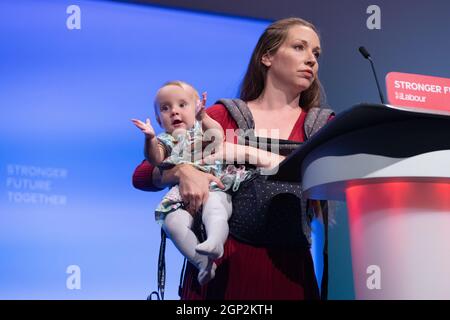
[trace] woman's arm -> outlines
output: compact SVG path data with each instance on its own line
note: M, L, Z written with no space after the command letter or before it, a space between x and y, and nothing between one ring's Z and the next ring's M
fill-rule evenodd
M188 210L191 214L195 214L206 201L209 194L209 187L211 182L215 182L219 188L224 188L224 186L220 179L211 174L200 171L189 164L180 164L170 169L162 171L162 174L158 168L153 169L153 185L162 188L171 185L178 184L179 186L180 194Z
M155 192L160 191L164 189L164 187L160 187L153 183L153 172L156 166L151 165L147 160L143 160L135 169L132 178L132 183L135 188L144 191L148 191Z
M239 146L241 147L245 147L244 151L243 151L247 159L246 159L249 164L254 164L255 166L264 168L271 169L279 165L279 163L285 159L285 156L284 156L264 150L249 146Z
M268 169L271 169L277 166L285 157L275 153L269 152L264 150L249 146L236 144L228 142L225 142L220 149L216 152L205 157L204 156L203 162L207 164L213 164L217 160L232 164L232 163L245 164L245 163Z
M198 211L202 204L207 200L209 193L209 186L211 182L215 182L220 188L224 188L223 184L220 179L210 174L202 172L187 164L183 164L176 166L172 169L164 170L162 176L159 169L145 160L135 169L133 176L133 186L138 189L145 191L150 191L155 192L163 190L165 187L179 183L180 193L182 198L185 203L189 205L187 210L193 214Z

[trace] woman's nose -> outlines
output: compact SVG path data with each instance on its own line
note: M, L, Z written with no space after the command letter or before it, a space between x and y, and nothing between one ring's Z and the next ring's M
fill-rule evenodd
M311 68L314 67L317 62L316 59L316 57L313 52L309 52L308 54L307 61L304 63L307 65L311 67Z
M317 62L316 63L316 59L314 55L310 55L305 63L307 65L311 67L311 68L314 67Z

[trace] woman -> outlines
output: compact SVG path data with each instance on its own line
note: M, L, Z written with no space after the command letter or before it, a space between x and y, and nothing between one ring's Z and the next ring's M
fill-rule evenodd
M270 134L276 130L279 139L302 142L306 139L305 122L308 112L320 106L320 84L317 76L320 51L320 39L314 26L308 22L298 18L289 18L274 22L264 31L255 48L242 84L240 98L246 102L254 122L255 136L271 138ZM231 235L226 242L223 257L217 261L216 278L205 286L200 286L196 280L196 270L188 265L183 286L182 299L319 299L319 293L308 242L302 241L289 245L264 245L245 242ZM183 200L191 212L197 212L208 196L209 184L213 182L219 183L217 178L199 171L188 165L181 165L161 173L144 161L135 171L133 181L135 187L144 190L154 190L172 184L178 183ZM238 125L224 105L218 104L210 107L207 111L210 116L222 125L223 129L237 129ZM240 189L236 196L236 208L233 203L233 216L235 209L239 209ZM301 222L308 224L310 220Z

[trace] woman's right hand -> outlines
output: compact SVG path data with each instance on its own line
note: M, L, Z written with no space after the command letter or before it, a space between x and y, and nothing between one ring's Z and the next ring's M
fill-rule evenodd
M267 169L272 169L278 166L286 157L275 153L268 152L263 156L265 157L260 157L261 161L257 166Z
M220 179L211 174L200 171L188 164L181 164L176 167L177 169L175 175L178 178L180 194L188 212L194 215L207 200L209 193L209 187L211 182L215 182L219 188L224 188L224 186Z

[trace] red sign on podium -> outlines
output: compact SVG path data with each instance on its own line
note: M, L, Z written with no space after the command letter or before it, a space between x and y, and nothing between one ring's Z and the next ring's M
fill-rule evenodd
M406 73L390 72L386 77L386 81L388 100L391 105L397 106L401 106L426 110L445 111L445 113L450 112L450 79Z

